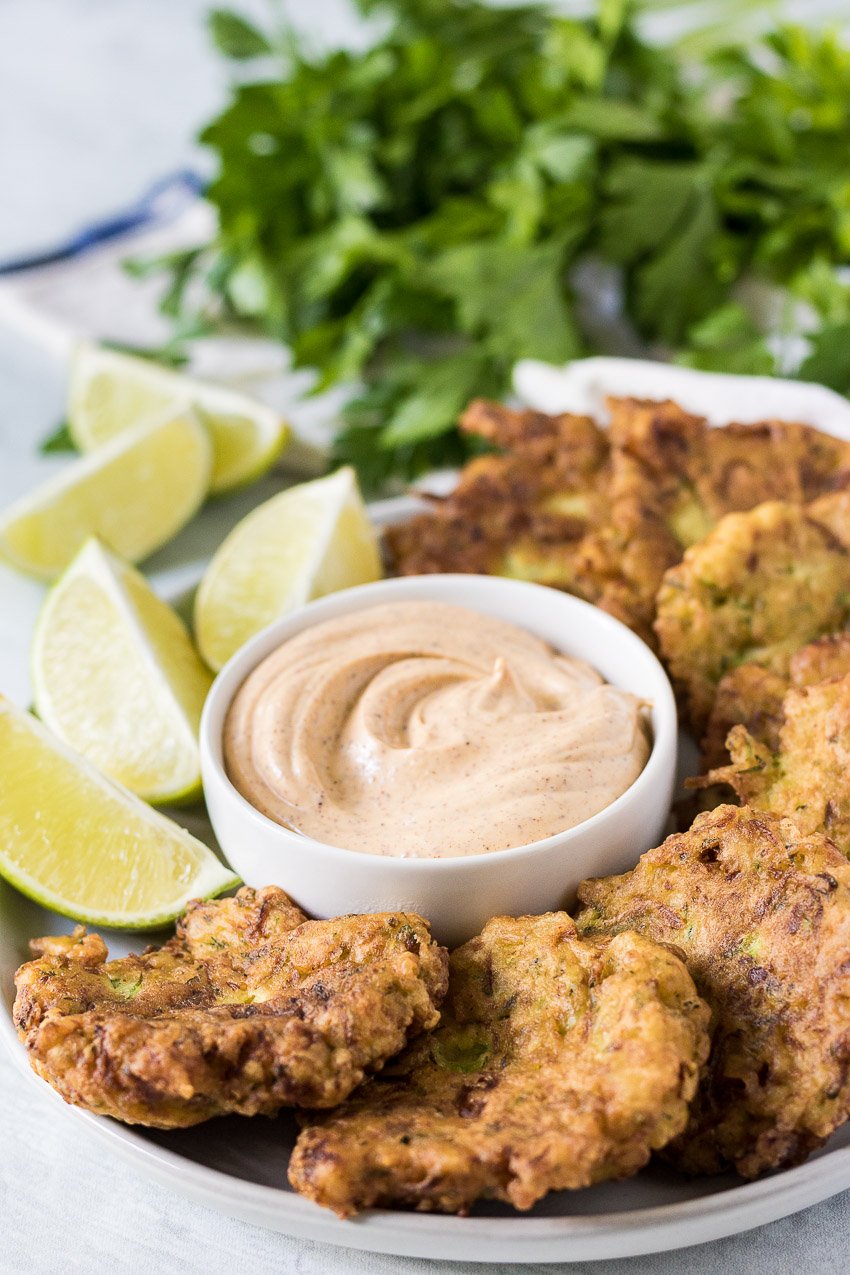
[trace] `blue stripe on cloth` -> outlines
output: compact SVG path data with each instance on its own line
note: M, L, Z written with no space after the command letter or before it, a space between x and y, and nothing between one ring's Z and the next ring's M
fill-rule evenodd
M200 175L188 168L170 174L159 180L135 203L124 210L94 222L77 232L54 248L34 255L0 262L0 275L49 264L73 257L99 244L145 226L173 219L204 192L205 183Z

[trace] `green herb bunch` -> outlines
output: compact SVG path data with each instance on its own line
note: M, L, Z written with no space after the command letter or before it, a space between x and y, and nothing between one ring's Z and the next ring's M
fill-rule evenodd
M743 371L781 371L784 355L740 297L742 279L781 288L784 302L771 326L800 324L801 305L813 335L800 374L850 390L850 293L834 269L850 256L850 55L835 36L785 26L746 46L717 49L695 61L680 48L653 46L640 37L634 15L625 0L600 0L594 19L573 21L538 5L496 9L472 0L360 0L384 30L367 50L312 54L289 30L264 34L233 13L215 11L210 26L221 52L243 64L230 104L201 136L218 154L218 173L208 192L220 220L213 245L171 258L172 283L165 306L186 329L190 282L202 278L210 301L200 321L242 322L290 345L296 364L318 369L320 389L341 382L360 385L337 443L338 456L355 462L368 486L462 458L464 444L454 427L458 412L474 394L502 395L515 360L527 355L560 362L598 348L599 330L585 322L573 288L576 264L594 258L617 268L627 317L645 347L696 365Z

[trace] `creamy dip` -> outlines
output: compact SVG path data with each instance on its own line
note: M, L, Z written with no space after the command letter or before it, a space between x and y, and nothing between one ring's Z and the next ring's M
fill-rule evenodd
M639 699L608 684L588 664L561 654L519 627L451 604L415 601L380 605L318 624L282 644L251 673L235 696L224 726L224 755L228 777L251 804L276 822L337 847L398 857L445 857L477 854L525 844L572 827L608 806L631 785L646 764L650 748Z

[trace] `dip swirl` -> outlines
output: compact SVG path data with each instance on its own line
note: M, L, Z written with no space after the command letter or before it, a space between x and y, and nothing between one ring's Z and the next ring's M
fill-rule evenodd
M251 673L234 697L224 728L224 765L233 784L251 804L276 822L331 845L381 855L404 857L455 857L520 846L575 826L609 805L629 787L646 764L650 748L639 699L608 684L586 663L561 654L515 625L451 604L416 601L380 605L317 624L282 644Z

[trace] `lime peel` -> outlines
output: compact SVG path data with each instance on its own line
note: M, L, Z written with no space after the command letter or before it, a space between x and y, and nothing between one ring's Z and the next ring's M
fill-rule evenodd
M252 511L234 528L216 552L198 589L195 606L195 632L199 651L209 667L217 672L243 643L267 625L306 602L344 588L380 580L381 562L376 533L370 522L352 469L346 466L331 475L287 489Z
M151 590L143 576L93 539L89 540L48 594L36 626L32 651L32 675L36 711L56 736L103 771L146 800L161 804L197 799L202 789L198 737L201 712L211 681L179 616Z
M0 695L0 859L0 874L26 895L52 910L86 923L128 929L154 929L173 920L193 897L213 897L239 885L239 880L203 843L111 780L51 735L44 725Z
M213 452L210 491L215 494L234 490L263 476L277 460L290 436L290 428L272 407L229 387L189 377L141 358L85 343L77 347L72 361L68 411L70 435L82 452L93 452L130 427L163 412L192 406L210 435Z

